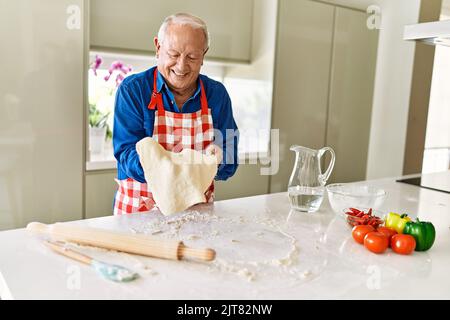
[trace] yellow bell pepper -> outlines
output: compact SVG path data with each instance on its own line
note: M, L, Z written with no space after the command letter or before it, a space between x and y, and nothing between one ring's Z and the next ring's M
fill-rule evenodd
M389 213L385 220L385 226L389 228L394 229L398 234L403 233L403 229L404 229L407 222L411 221L411 219L405 214L400 215L396 213L390 212L392 213Z

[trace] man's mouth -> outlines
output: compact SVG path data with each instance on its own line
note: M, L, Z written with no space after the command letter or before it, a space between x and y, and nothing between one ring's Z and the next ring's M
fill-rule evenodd
M185 73L178 72L174 70L171 70L175 75L179 77L183 77L187 75L188 74L187 72Z

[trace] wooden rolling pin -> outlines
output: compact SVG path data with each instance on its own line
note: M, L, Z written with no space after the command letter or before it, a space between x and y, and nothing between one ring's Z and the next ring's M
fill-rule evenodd
M184 245L182 241L174 240L164 240L145 235L128 234L102 229L76 226L64 223L59 223L48 225L36 222L32 222L27 225L27 229L34 234L48 235L55 241L63 241L98 247L135 254L154 257L176 260L187 258L192 258L207 261L211 261L215 259L215 251L209 248L203 249L190 248Z

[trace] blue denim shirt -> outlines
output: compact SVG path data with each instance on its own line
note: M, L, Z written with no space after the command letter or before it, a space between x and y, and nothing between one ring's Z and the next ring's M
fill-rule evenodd
M135 146L137 142L146 137L151 137L153 133L155 110L148 109L152 91L154 66L146 71L126 77L117 90L115 102L113 139L114 155L117 161L118 171L118 180L132 178L142 183L146 182ZM234 175L238 166L238 142L239 138L238 129L233 116L231 100L223 84L204 75L200 75L206 94L213 121L213 127L222 133L223 139L214 141L223 151L223 160L219 167L215 180L225 180ZM181 113L180 109L176 104L174 97L161 74L157 72L157 91L162 93L164 106L167 111ZM192 97L188 99L182 107L183 113L192 113L201 109L200 98L200 84L198 81L198 88ZM236 134L232 135L226 132L227 129L235 130Z

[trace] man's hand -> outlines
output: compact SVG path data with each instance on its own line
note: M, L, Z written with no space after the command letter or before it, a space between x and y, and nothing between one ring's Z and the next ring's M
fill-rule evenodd
M217 164L219 164L222 162L223 156L223 152L221 148L216 145L212 143L205 149L205 154L210 155L215 155L217 159Z

